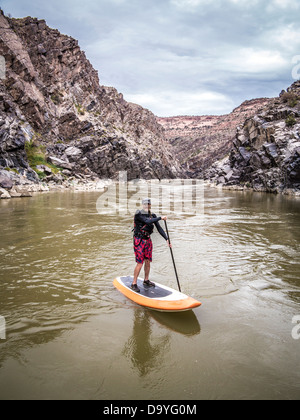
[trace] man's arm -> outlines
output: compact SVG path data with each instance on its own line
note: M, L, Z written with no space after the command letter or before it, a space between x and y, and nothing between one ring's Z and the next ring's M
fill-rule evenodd
M166 240L168 240L168 238L165 232L160 225L158 221L154 223L156 224L155 225L158 231L162 237Z
M137 216L143 223L149 225L153 223L158 223L161 219L161 217L154 217L152 218L147 215L148 214L139 213Z

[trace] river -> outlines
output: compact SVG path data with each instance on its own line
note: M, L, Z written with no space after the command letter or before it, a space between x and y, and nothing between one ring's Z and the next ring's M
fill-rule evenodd
M300 399L300 198L245 192L234 192L205 188L203 212L194 214L171 212L168 225L182 291L201 301L203 305L193 311L180 314L163 314L139 307L118 292L111 284L116 276L132 274L135 263L132 247L132 214L100 214L96 207L100 192L55 192L35 195L31 198L0 200L0 328L0 399L115 399L178 400L223 399ZM153 233L154 258L150 279L177 288L170 252L159 233Z

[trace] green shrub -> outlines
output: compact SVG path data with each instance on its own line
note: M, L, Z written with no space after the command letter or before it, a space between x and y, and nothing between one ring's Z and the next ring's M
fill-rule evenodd
M82 105L77 103L76 105L75 103L75 106L77 110L77 112L81 115L85 115L85 109Z
M294 108L297 104L298 103L300 98L293 92L285 92L282 96L282 98L283 102L288 104L288 106Z
M289 115L286 120L286 125L289 127L293 127L297 122L294 116L293 115Z
M19 174L18 170L15 168L5 167L4 169L7 171L17 173L15 174Z
M63 100L63 95L60 91L56 90L51 96L51 98L52 102L56 105L58 105L62 104Z
M40 179L46 178L46 174L40 171L36 168L39 165L43 165L48 167L52 169L52 172L56 174L62 170L58 167L46 161L45 146L38 144L33 138L30 142L26 142L25 145L25 149L29 165L38 175Z

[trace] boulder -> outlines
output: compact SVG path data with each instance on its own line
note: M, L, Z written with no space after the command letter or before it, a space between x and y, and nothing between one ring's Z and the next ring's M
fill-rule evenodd
M9 178L5 176L1 175L0 176L0 187L5 189L10 190L13 186L14 185L13 181Z
M52 169L49 167L45 165L38 165L37 164L36 169L39 171L48 175L52 173Z
M264 144L264 146L263 146L266 151L268 155L274 159L276 159L278 156L278 152L276 144L272 143L270 144Z
M227 182L230 181L233 175L233 169L232 169L226 174L225 179Z
M217 184L225 184L226 181L224 176L220 176L217 180Z
M15 188L15 192L17 192L22 197L32 197L32 193L29 191L30 187L31 186L16 186Z
M12 199L13 198L17 198L22 196L22 194L18 192L13 188L11 191L10 189L10 193L9 193Z
M61 159L54 156L49 156L48 159L49 162L58 167L65 169L71 170L73 169L73 165L69 162L67 162Z
M239 152L245 162L248 163L250 161L251 157L251 153L244 147L239 147Z
M70 146L72 147L68 147L65 151L65 155L66 154L69 160L74 161L78 160L82 155L82 153L81 149L77 148L78 147Z
M0 188L0 199L10 199L11 197L7 190L3 188Z

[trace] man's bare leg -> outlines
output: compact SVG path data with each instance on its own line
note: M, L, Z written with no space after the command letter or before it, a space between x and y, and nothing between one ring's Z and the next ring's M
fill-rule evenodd
M148 259L145 259L145 264L144 269L145 275L144 279L145 281L149 280L150 268L151 263L150 262Z
M137 284L137 279L139 275L143 265L142 263L137 263L137 264L134 271L134 277L132 285L133 284Z
M145 271L144 284L150 287L155 287L155 283L151 282L149 279L150 270L151 264L150 260L146 259L145 261L145 265L144 270Z

